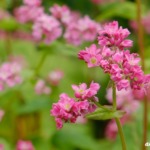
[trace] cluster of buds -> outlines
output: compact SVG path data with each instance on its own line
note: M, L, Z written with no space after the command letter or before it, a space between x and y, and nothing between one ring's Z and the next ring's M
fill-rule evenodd
M63 123L68 122L74 123L77 121L78 117L83 116L89 113L94 112L97 107L94 102L99 100L98 99L96 96L95 96L100 88L100 85L97 83L92 82L89 88L86 87L88 86L84 83L80 84L79 86L75 85L72 85L72 88L75 92L75 98L71 98L66 94L64 93L60 95L60 98L58 102L53 104L51 112L51 115L55 117L56 125L58 129L62 128L63 127Z

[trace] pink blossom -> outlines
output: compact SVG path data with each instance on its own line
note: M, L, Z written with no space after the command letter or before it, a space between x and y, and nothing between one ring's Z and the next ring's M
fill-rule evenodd
M51 93L51 88L47 86L44 80L38 80L35 86L35 90L36 94L41 95L42 94L46 94L47 95Z
M4 145L2 144L0 144L0 150L4 150Z
M93 41L95 40L97 35L97 31L101 28L99 24L92 20L87 16L83 17L85 18L82 18L75 22L74 21L70 22L70 23L66 28L65 35L64 33L64 38L70 43L75 45L79 45L82 44L83 41Z
M66 94L64 93L60 95L60 98L58 102L53 104L52 107L51 112L50 110L51 115L55 117L56 125L58 129L62 128L64 123L67 122L75 123L76 122L78 117L83 116L83 117L87 114L93 112L94 112L97 107L94 103L94 100L97 100L96 96L95 98L95 93L96 95L99 88L100 88L99 84L93 82L89 85L91 86L87 89L87 85L84 83L78 86L74 85L72 85L72 87L75 92L75 94L76 98L80 98L76 100L72 98L71 98ZM82 91L83 89L83 93Z
M5 113L5 111L1 109L0 110L0 120L1 122Z
M91 82L93 83L91 83L89 88L86 87L88 86L84 83L80 84L79 86L75 85L72 85L72 87L75 92L75 97L78 98L82 99L83 101L85 99L94 97L97 93L100 88L100 85L97 83Z
M47 78L48 82L50 82L51 85L56 86L59 84L64 75L64 72L60 70L54 70L49 73Z
M17 84L20 84L22 81L22 77L20 75L22 68L22 66L15 62L11 63L9 62L5 62L7 63L3 63L0 67L0 90L4 90L5 86L7 85L9 87L13 87Z
M40 6L41 4L41 0L23 0L23 1L25 5L34 6Z
M19 140L17 143L17 145L16 150L35 150L35 149L31 141L27 141Z
M83 124L87 123L87 119L83 116L79 116L79 118L78 116L75 123L79 124Z
M60 24L54 17L46 15L46 14L43 15L38 17L37 21L35 22L33 26L33 30L32 34L36 41L40 41L42 40L47 44L51 43L52 42L61 36L62 31L60 27ZM43 38L44 36L44 40Z
M44 15L44 9L42 7L32 6L24 5L22 6L18 7L20 8L15 9L14 14L18 22L19 21L21 23L33 22L37 20L43 13Z
M68 25L73 21L77 21L78 17L79 19L79 14L78 14L75 12L71 11L68 7L69 6L63 5L64 6L60 6L56 4L50 8L50 11L53 16L61 21L64 25Z
M78 55L79 59L81 59L85 60L85 61L88 65L88 67L93 67L100 66L101 59L102 57L100 53L100 49L97 48L95 44L92 44L90 47L85 49L86 50L81 50Z
M125 48L131 47L132 45L132 41L126 39L130 33L128 30L129 29L123 29L123 28L118 26L118 22L116 21L112 21L114 22L109 23L105 25L104 25L103 29L99 30L98 43L102 46L106 46L110 47L119 48L119 50L123 50Z

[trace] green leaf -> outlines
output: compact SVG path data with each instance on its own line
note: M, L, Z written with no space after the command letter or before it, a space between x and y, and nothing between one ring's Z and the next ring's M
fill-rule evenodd
M112 109L108 109L98 108L96 111L85 116L89 119L100 120L104 120L116 118L117 117L118 118L122 117L125 113L124 111L119 110L113 111Z
M127 2L127 1L122 3L120 2L121 3L117 2L108 4L107 5L100 8L101 11L102 9L102 12L96 19L100 21L107 20L107 19L111 19L113 17L121 17L127 19L136 19L136 4L132 2Z
M7 31L13 31L17 29L18 27L18 23L12 18L8 18L4 20L1 20L0 23L0 29Z

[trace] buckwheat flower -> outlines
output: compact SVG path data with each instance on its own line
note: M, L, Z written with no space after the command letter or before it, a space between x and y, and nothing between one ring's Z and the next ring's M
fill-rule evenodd
M0 150L4 150L4 145L2 144L0 144Z
M87 119L83 116L79 116L79 118L78 116L75 123L79 124L83 124L87 123Z
M5 113L5 111L1 109L0 110L0 122L1 122Z
M88 86L84 83L83 83L78 86L76 85L72 85L72 88L75 92L75 97L83 100L86 99L94 97L97 93L100 88L100 85L97 83L91 82L93 83L91 83L89 88L86 87Z
M25 5L34 6L40 6L41 4L41 0L23 0L23 2Z
M80 116L84 116L89 113L94 112L97 107L96 105L87 99L77 100L74 99L69 97L67 94L63 93L62 93L58 102L53 104L51 111L50 110L51 115L55 117L56 125L58 129L62 128L64 123L68 122L73 123L75 123Z
M86 50L81 50L78 54L78 58L81 59L83 59L88 65L88 67L93 67L100 66L101 61L102 57L100 53L100 49L97 48L95 44L92 44L90 47L85 49Z
M17 143L17 145L16 150L35 150L35 149L31 141L27 141L19 140Z
M32 34L35 40L38 41L42 41L42 40L47 44L49 44L61 36L62 30L60 26L60 23L53 17L45 14L43 15L38 17L38 18L34 24L33 26L33 30Z
M4 86L13 87L16 85L21 83L22 81L22 77L20 75L22 69L21 65L18 65L20 64L13 62L15 63L5 62L7 63L3 63L0 67L0 89L2 90L6 87Z
M38 80L35 86L35 90L36 94L41 95L42 94L46 94L47 95L51 93L51 88L47 86L44 80Z
M23 5L24 6L20 6L20 7L15 9L14 12L15 18L16 18L18 22L23 23L23 24L29 22L33 22L37 20L38 18L39 17L44 14L44 8L42 7L33 6Z
M118 22L116 21L112 21L114 22L109 23L105 25L104 25L103 29L99 30L98 43L102 46L106 46L112 48L116 48L114 49L119 48L121 50L125 49L123 48L128 48L132 46L132 41L126 39L130 33L128 30L129 29L123 29L123 28L118 26Z
M75 45L79 45L86 41L94 41L96 39L98 30L101 28L99 24L92 20L87 16L83 17L85 18L78 19L80 20L73 22L75 21L70 22L70 23L66 28L66 30L64 34L64 37L67 41L68 42Z
M51 85L56 86L59 84L64 75L64 72L60 70L55 70L51 71L48 75L47 80Z
M75 13L68 8L69 7L65 5L61 6L57 5L59 4L54 4L54 6L53 6L49 9L52 15L53 16L58 19L65 25L69 25L72 21L76 21L79 17L79 15L74 15Z

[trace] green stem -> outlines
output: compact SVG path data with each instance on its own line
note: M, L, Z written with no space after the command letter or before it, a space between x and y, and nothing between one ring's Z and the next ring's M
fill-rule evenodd
M12 33L6 32L5 45L5 50L7 54L8 57L11 53L12 54L11 40L11 36L10 38L11 34Z
M42 56L36 68L35 69L35 75L38 75L39 72L44 63L47 56L47 52L45 52Z
M141 58L141 62L143 70L144 72L145 70L145 63L144 48L144 35L142 22L141 11L141 0L136 0L137 6L137 15L138 31L138 39L139 51ZM148 126L148 101L146 97L144 99L144 106L143 121L143 137L142 150L146 150L148 148L145 145L146 141L147 143L147 138L148 134L147 136Z
M115 119L118 129L119 134L121 139L122 145L122 150L126 150L126 144L123 132L121 124L119 119L117 118L115 118Z
M103 106L99 103L98 102L94 102L98 107L103 109L107 111L109 111L111 110Z
M113 95L113 109L116 110L117 109L116 96L116 87L114 82L112 83Z
M121 139L122 145L122 150L126 150L126 146L125 139L124 137L122 128L119 118L115 118L115 119L118 129L119 134ZM117 110L116 96L116 87L114 82L113 81L113 86L112 87L113 91L112 96L113 94L113 109L114 111Z

